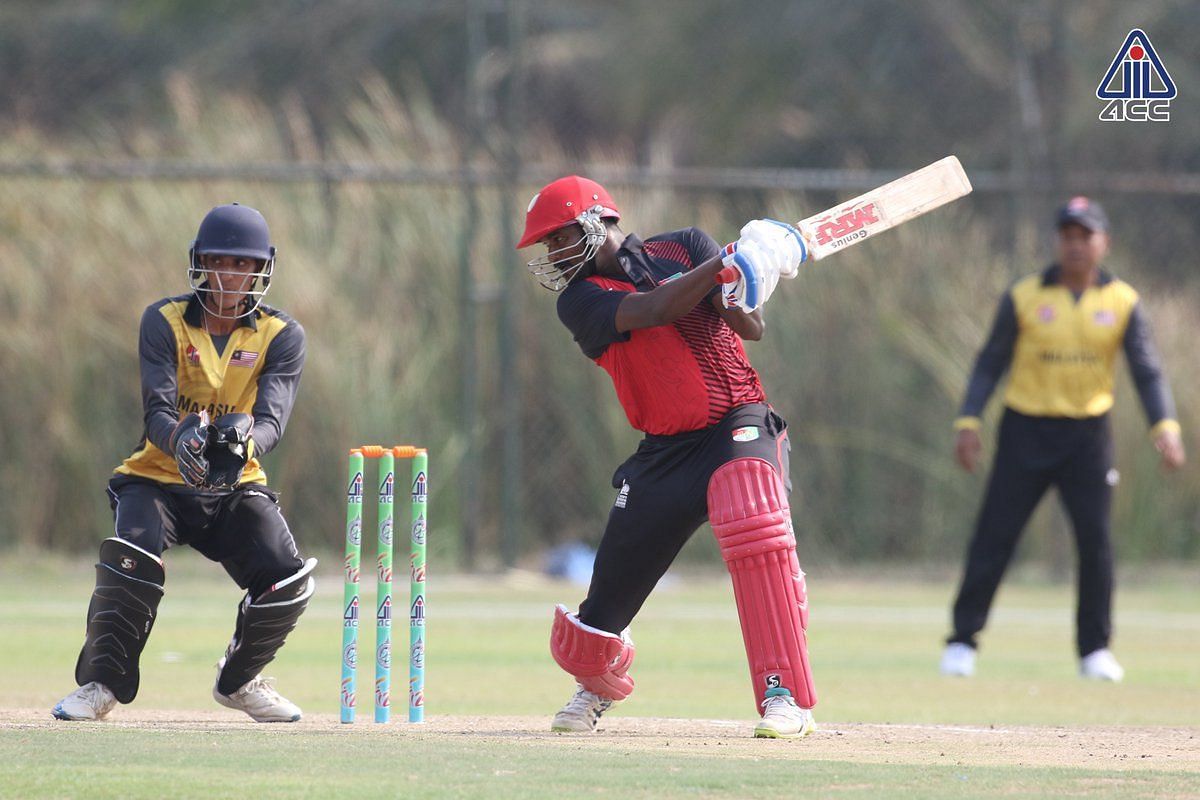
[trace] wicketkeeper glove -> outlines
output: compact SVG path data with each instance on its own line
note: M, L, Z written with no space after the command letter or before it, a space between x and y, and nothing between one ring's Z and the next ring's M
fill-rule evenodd
M210 428L207 412L190 413L179 421L169 439L169 446L174 457L181 476L187 485L197 488L204 488L209 474L209 463L205 456L205 450Z
M253 416L242 413L229 413L217 418L209 429L205 454L209 466L206 484L211 489L234 489L238 484L253 447L251 436L253 424Z

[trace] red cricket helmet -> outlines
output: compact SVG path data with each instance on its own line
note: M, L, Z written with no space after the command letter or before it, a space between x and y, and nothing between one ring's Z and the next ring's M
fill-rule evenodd
M534 244L550 233L574 222L578 222L581 214L592 212L600 218L620 219L620 213L606 189L595 181L575 175L560 178L548 184L532 198L527 209L524 233L515 247L521 249Z

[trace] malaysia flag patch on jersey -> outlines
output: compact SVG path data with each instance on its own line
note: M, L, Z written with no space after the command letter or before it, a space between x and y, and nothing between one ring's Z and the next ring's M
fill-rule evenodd
M250 367L254 366L259 356L259 352L241 349L237 349L232 354L229 362L231 366Z

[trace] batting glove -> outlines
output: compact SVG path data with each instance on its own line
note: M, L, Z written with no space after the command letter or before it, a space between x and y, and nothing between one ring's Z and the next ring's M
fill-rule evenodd
M737 270L739 277L737 281L722 285L722 303L727 308L739 307L746 313L750 313L763 305L774 291L779 275L774 256L766 251L753 240L741 240L726 246L722 258L724 264Z
M777 270L779 276L790 279L796 277L800 264L807 259L807 248L799 230L791 225L774 219L760 219L750 221L741 229L739 242L754 241L771 256L772 268Z

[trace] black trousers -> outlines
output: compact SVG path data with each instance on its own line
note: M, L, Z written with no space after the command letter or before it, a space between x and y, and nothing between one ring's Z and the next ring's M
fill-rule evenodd
M619 490L597 553L588 595L578 610L581 623L617 634L627 627L688 539L708 519L707 490L710 477L719 467L737 458L758 457L777 467L789 490L789 443L784 420L767 405L759 403L733 408L718 424L701 430L670 436L645 436L635 453L614 472L613 487Z
M274 583L296 573L303 564L290 530L279 509L275 492L265 486L250 483L230 492L209 493L132 476L117 475L110 480L107 490L113 510L116 535L158 556L174 544L190 545L210 560L219 562L240 587L256 597L267 591Z
M1114 580L1110 525L1111 498L1116 479L1109 415L1086 419L1030 417L1009 409L1003 414L994 463L967 557L964 576L953 609L954 632L948 641L976 645L975 636L984 628L993 598L1029 517L1051 484L1057 488L1072 525L1078 556L1077 652L1082 656L1108 646L1111 635L1111 602Z

